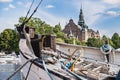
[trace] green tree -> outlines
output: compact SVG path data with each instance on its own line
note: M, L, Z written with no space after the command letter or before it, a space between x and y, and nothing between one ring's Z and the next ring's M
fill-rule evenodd
M19 41L18 33L15 32L17 31L10 29L5 29L0 35L0 51L4 51L7 55L8 54L12 52L14 52L18 54L19 53L19 49L18 45Z
M60 38L56 38L56 41L59 42L63 42L64 44L64 40Z
M119 33L114 33L111 40L112 40L113 44L114 44L114 48L120 48L120 38L118 34Z
M87 42L87 46L94 47L100 47L100 39L93 38L89 38Z
M105 35L104 36L103 34L102 39L104 41L108 39Z
M32 17L28 22L26 25L27 26L33 27L37 30L35 30L37 34L44 34L42 35L49 34L53 34L54 32L53 31L53 27L45 23L45 22L38 18L34 17ZM25 17L20 17L19 19L19 23L15 25L17 25L17 26L21 24L22 24L23 20L24 22Z
M86 42L84 41L82 41L81 44L83 46L87 46Z
M53 29L54 32L57 33L62 31L60 24L56 25L55 26Z
M66 35L62 32L57 32L56 34L57 38L60 38L64 40L66 37Z

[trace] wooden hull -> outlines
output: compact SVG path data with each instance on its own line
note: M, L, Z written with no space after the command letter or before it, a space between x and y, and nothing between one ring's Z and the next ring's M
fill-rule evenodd
M42 62L43 61L39 59L39 60L35 58L37 57L33 56L35 55L31 53L27 47L25 39L21 39L20 42L19 47L20 45L20 51L21 49L20 53L21 59L22 64L21 65L25 63L27 60L31 59L35 59L34 61L30 61L30 62L26 64L27 65L23 67L22 72L25 79L27 75L27 80L51 80L50 76L48 74L45 70L44 68L45 68ZM46 64L46 66L49 72L54 80L81 80L79 79L73 75L66 71L66 70L60 68L62 67L56 64L52 65L54 64ZM85 77L84 79L86 80ZM32 66L31 64L32 62Z
M87 68L93 65L89 65L92 63L86 64L88 65L82 66L81 67L80 63L79 61L77 67L74 68L78 68L78 71L75 71L79 76L83 78L84 79L81 79L82 80L103 80L105 77L105 76L98 73L99 74L95 74L96 71L101 69L101 67L104 63L106 66L106 63L104 61L104 56L100 51L99 49L95 48L81 47L84 48L85 52L84 56L81 58L83 58L88 61L93 63L92 64L96 63L96 64L100 65L95 67L97 68L92 70L91 70ZM26 78L27 74L28 75L27 79L28 80L51 80L49 75L48 74L44 69L43 63L40 61L32 61L32 66L30 61L25 67L24 67L22 71L25 78ZM57 64L52 65L54 64L48 64L46 65L48 69L48 70L54 79L54 80L81 80L75 77L77 76L76 75L74 76L70 74L70 73L65 70L57 68L59 67L55 65ZM20 41L20 45L18 46L20 46L21 54L21 62L24 64L27 60L31 59L35 59L36 58L27 47L26 42L24 39ZM57 49L65 53L65 54L69 55L77 48L81 46L77 46L65 44L57 44ZM113 62L110 63L110 69L112 73L113 71L116 75L120 68L119 65L118 61L119 62L120 61L113 60ZM79 70L83 70L81 69L86 69L87 74L86 76L81 74L79 71ZM109 76L110 76L108 72L106 75L107 78ZM30 69L29 75L28 73L29 69ZM106 79L104 80L108 80L110 79ZM67 50L70 49L70 51ZM31 69L30 67L31 64ZM112 59L110 60L112 61ZM114 80L113 78L112 80ZM112 64L113 63L115 64Z
M32 63L31 69L30 66L31 62L29 62L22 70L22 72L25 79L27 75L28 74L28 76L27 80L51 80L47 73L44 69L42 64L37 62ZM63 77L61 76L60 78L60 75L55 74L57 75L51 74L54 79L57 80L61 80L65 79L63 78L68 79L67 77ZM23 55L21 55L21 59L22 61L20 62L24 63L28 60L28 58L27 60L24 56L23 58ZM28 71L30 67L30 70L29 75L28 72Z

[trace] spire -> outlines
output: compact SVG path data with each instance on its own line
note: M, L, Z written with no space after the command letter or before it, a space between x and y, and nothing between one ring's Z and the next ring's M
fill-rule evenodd
M83 28L85 21L84 23L84 19L82 7L82 2L81 5L79 17L78 25L79 25Z

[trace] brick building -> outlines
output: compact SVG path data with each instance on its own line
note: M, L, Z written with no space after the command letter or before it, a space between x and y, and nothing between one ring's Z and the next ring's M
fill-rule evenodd
M70 19L68 24L66 24L65 29L64 27L63 31L69 39L72 35L73 36L77 38L81 41L85 41L85 43L88 39L89 38L100 38L100 35L98 30L96 31L92 30L94 29L89 29L87 25L86 26L84 18L82 9L81 7L80 11L79 20L78 21L78 25L76 25L73 20L74 19Z

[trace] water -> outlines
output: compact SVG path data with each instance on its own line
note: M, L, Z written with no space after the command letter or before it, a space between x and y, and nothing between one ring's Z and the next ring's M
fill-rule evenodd
M10 74L11 75L20 65L18 64L13 64L9 63L11 64L0 64L0 80L6 80L7 76L8 78ZM21 77L21 72L17 72L19 73L15 74L16 75L9 80L22 80Z

